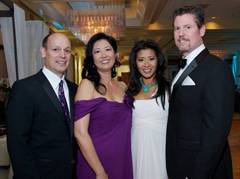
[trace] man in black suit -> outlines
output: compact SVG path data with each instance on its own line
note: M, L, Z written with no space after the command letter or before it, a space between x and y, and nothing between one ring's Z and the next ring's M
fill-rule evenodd
M172 93L170 101L168 126L167 131L166 158L168 175L172 179L184 179L188 178L193 179L232 179L232 174L231 157L227 138L230 130L234 103L234 86L231 71L227 64L222 60L215 56L210 54L204 45L202 39L205 33L204 14L202 8L195 6L186 6L176 10L173 15L174 21L174 35L175 43L181 53L182 57L186 59L186 67L183 63L181 68L172 83Z
M67 80L64 75L68 67L71 56L71 45L69 39L64 35L60 33L53 33L45 37L42 44L41 53L44 60L44 67L36 74L27 78L17 81L13 85L7 109L7 140L8 148L13 168L14 179L71 179L73 175L74 165L73 116L73 110L74 96L76 92L77 85ZM60 103L60 98L65 99L63 107ZM62 84L61 89L59 85L60 81Z

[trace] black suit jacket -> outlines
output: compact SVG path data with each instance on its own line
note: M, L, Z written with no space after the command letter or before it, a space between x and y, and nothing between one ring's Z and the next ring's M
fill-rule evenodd
M228 65L222 60L210 54L206 48L195 58L183 73L174 85L170 101L168 125L167 130L166 157L168 174L171 179L181 179L187 177L191 179L206 179L210 178L223 179L232 179L232 171L231 160L227 138L230 130L232 118L234 102L234 85L231 71ZM182 85L183 82L188 75L194 81L195 85L193 86L186 86Z
M70 120L66 120L58 100L58 98L51 86L51 85L41 70L37 74L22 80L16 81L12 88L7 110L7 126L8 124L7 140L8 148L14 172L14 179L71 179L73 172L73 155L74 151L73 144L73 110L74 96L77 89L77 85L66 80L68 85L69 93L71 118Z

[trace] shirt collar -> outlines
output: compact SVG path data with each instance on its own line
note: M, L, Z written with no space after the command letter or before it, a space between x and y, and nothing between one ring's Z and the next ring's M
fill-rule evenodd
M50 83L54 89L57 89L60 82L62 79L65 83L65 76L64 74L62 78L61 78L46 67L44 66L42 70L42 71Z
M185 57L182 57L188 60L187 61L187 65L189 65L195 58L197 56L205 49L205 45L203 44L200 45L200 46L195 49Z

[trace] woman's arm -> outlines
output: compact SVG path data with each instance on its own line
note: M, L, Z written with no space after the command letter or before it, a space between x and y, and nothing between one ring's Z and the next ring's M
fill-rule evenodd
M89 122L90 118L90 114L87 114L87 115L80 119L75 122L74 127L74 134L76 138L79 147L84 157L90 166L94 171L96 174L96 179L108 179L108 177L101 163L97 154L93 143L91 137L88 132ZM94 88L92 84L89 80L82 80L81 84L79 85L77 94L75 98L75 100L84 100L91 99L93 98L93 94Z

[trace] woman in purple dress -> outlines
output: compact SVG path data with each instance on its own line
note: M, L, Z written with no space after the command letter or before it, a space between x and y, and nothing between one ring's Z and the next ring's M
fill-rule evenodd
M103 33L98 33L91 37L86 47L86 56L82 73L82 80L78 88L78 91L75 98L75 118L74 131L80 151L78 151L77 172L77 179L132 179L131 141L131 129L132 101L125 96L126 85L113 79L116 75L115 67L118 63L117 43L114 38Z

